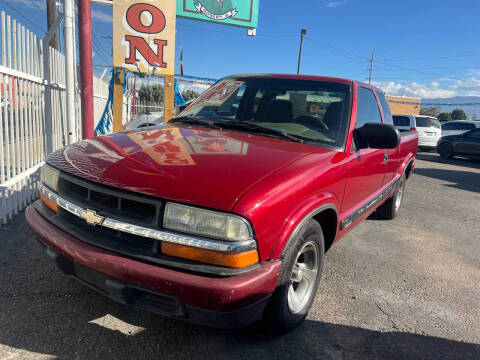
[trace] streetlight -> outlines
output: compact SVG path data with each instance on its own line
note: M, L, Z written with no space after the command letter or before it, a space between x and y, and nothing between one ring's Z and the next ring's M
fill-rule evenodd
M303 38L307 33L307 31L305 28L301 30L301 37L299 51L298 64L297 69L297 73L298 75L300 71L301 57L302 50Z

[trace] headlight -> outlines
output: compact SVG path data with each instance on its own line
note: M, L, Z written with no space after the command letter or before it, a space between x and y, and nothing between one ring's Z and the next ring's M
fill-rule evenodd
M57 192L58 192L58 181L60 172L52 167L48 165L44 165L41 169L41 179L42 183L49 187L53 190Z
M164 227L173 230L231 241L242 241L251 239L252 235L249 227L246 221L239 217L232 215L197 208L188 206L171 203L167 203L164 218Z

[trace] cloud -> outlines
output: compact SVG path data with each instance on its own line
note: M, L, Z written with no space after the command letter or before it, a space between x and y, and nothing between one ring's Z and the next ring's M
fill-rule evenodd
M480 78L478 78L474 76L471 77L466 79L460 80L455 80L453 84L448 87L451 90L456 91L461 94L463 95L470 96L480 96Z
M329 8L335 8L346 4L348 2L345 0L342 0L338 1L329 1L325 6Z
M375 86L383 89L387 94L391 95L426 98L446 98L455 96L459 93L457 89L449 88L440 88L440 83L436 81L433 81L429 84L422 84L415 82L405 83L390 81L392 82L374 82Z
M92 10L92 19L95 20L102 22L111 23L112 21L112 15L107 13L102 12L97 10Z

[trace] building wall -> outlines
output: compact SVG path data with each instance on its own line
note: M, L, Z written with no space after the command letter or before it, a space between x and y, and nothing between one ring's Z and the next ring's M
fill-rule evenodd
M420 115L420 107L421 99L419 98L402 97L396 96L390 96L386 96L388 102L391 109L392 114L403 114Z

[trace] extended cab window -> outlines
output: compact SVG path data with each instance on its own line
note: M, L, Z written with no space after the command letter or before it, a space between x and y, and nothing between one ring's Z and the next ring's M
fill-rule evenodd
M253 124L283 132L305 141L342 147L345 142L347 118L349 114L351 86L347 84L333 82L263 78L236 77L223 79L219 81L187 107L179 116L192 116L215 121L220 127L223 120L226 126L232 126L232 121L245 124ZM256 132L254 127L249 128L245 126L234 129L239 131Z
M376 98L372 90L362 87L358 87L358 104L356 124L356 128L360 128L367 123L380 123L382 122L379 108L377 102Z
M377 90L377 95L380 101L383 112L384 120L384 122L388 124L393 125L393 120L390 108L385 96L382 92L378 91Z

